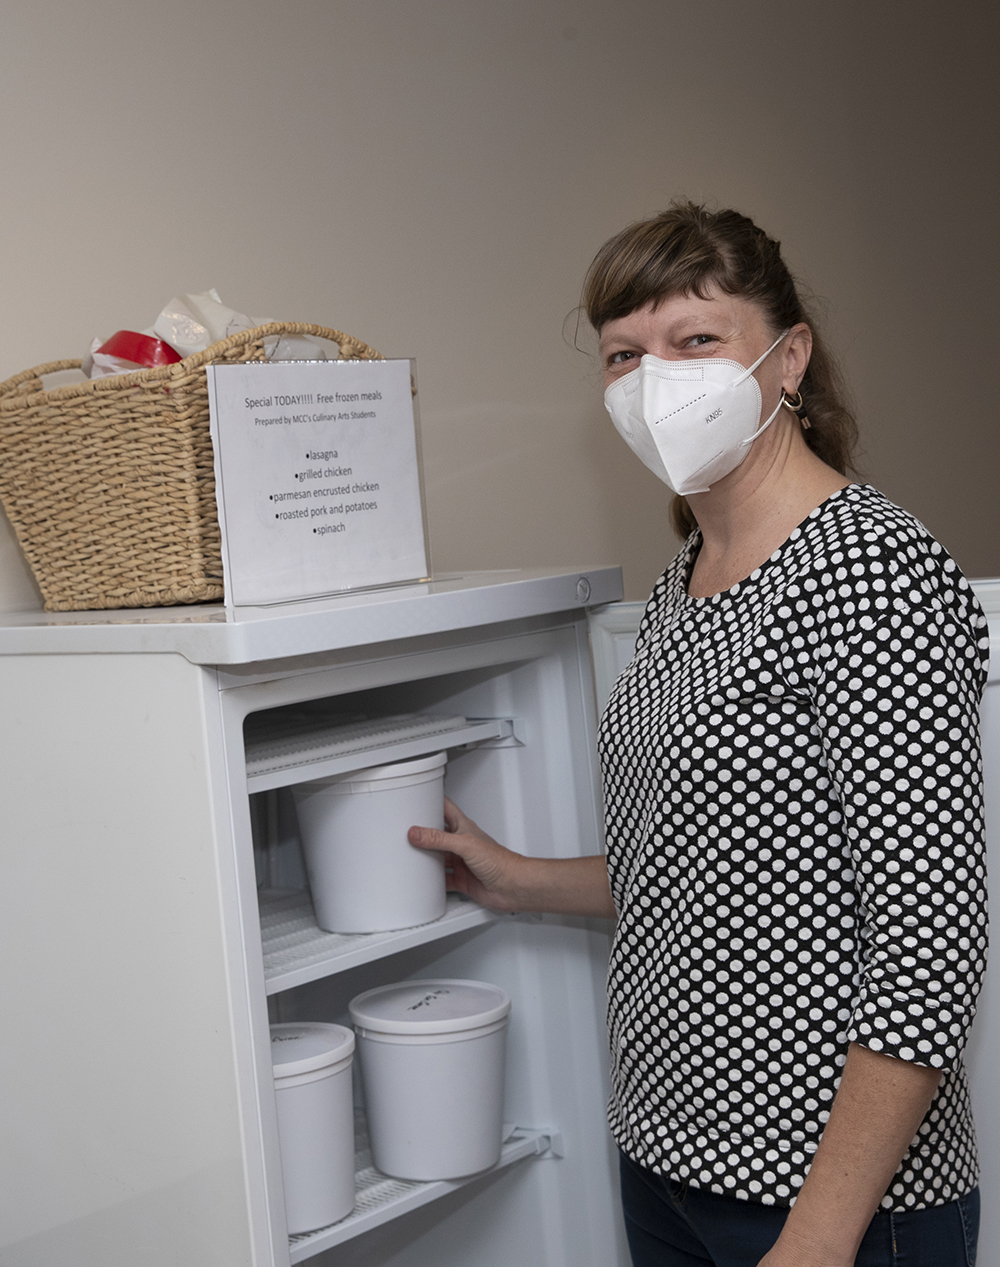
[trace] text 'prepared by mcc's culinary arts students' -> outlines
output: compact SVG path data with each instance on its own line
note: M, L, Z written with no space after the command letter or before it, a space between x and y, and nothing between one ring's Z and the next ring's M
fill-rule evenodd
M292 601L350 589L424 579L428 571L422 507L419 450L409 360L257 363L207 366L227 605L250 606Z

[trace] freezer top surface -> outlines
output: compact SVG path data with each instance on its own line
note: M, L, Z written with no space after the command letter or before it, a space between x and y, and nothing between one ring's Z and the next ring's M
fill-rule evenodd
M511 569L507 570L444 575L427 582L339 594L300 602L264 607L227 609L217 604L96 612L30 612L0 613L0 655L115 653L179 653L194 664L217 665L247 664L423 636L583 608L619 600L623 594L621 570L617 567Z

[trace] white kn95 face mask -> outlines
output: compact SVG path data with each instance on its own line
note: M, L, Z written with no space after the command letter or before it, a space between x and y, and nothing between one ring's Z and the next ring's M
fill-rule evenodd
M748 454L750 444L770 425L781 407L781 402L761 426L762 396L753 373L789 331L785 331L749 369L732 360L715 358L668 361L649 354L643 356L638 367L612 383L605 392L605 404L616 428L639 459L677 494L703 493L738 466Z

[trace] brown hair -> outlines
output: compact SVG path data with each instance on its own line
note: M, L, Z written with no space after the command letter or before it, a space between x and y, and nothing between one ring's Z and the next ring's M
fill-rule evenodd
M815 322L780 254L780 243L769 237L748 218L732 210L711 211L690 201L678 200L658 216L629 226L601 246L585 278L582 303L590 323L598 333L606 323L676 294L693 294L705 299L712 284L724 292L755 302L763 311L775 335L802 321L809 325L813 335L812 356L799 389L810 426L804 433L807 444L821 459L844 476L853 471L858 426L846 399L840 371L818 332ZM673 527L684 538L697 526L686 499L675 495L671 511Z

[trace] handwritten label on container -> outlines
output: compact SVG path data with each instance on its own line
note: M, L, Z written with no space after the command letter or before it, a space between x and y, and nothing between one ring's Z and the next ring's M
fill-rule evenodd
M217 498L222 535L226 605L249 606L295 601L348 589L417 580L428 575L422 508L418 445L408 360L260 363L207 367Z

